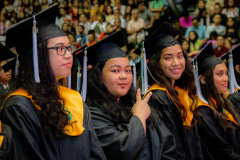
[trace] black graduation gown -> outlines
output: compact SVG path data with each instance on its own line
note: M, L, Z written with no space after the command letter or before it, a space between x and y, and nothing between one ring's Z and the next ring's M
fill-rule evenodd
M214 114L212 109L206 106L201 106L197 108L197 110L200 116L203 117L201 123L198 128L200 136L208 150L211 154L214 159L219 160L239 160L240 158L240 135L237 130L226 129L228 130L224 131L222 127L217 124L216 120L214 120ZM231 124L236 127L234 123L232 121Z
M227 98L234 106L236 110L238 113L239 115L240 113L240 93L238 89L235 93L229 95Z
M20 155L22 160L45 160L43 159L52 160L87 160L92 159L101 160L105 158L103 151L98 141L92 125L92 120L88 108L84 103L84 113L83 126L85 129L81 135L77 136L72 136L58 137L52 132L45 134L40 123L39 118L41 111L36 108L29 98L21 96L12 96L5 102L1 112L3 122L10 126L13 132L13 137L15 141L18 151Z
M173 135L175 139L176 143L177 160L199 160L203 159L201 143L200 136L198 135L198 131L197 126L195 126L189 129L186 129L183 125L182 119L179 111L177 107L169 96L165 91L161 90L152 90L152 95L149 101L149 105L151 106L153 112L155 112L158 114L160 121L162 121ZM194 120L191 122L194 123Z
M0 160L15 160L19 159L17 152L16 146L12 136L12 132L11 128L3 123L0 122L1 124L1 132L0 134L4 136L4 138L1 145L0 152Z
M147 125L146 127L147 137L145 134L144 128L140 120L137 116L132 116L129 123L124 123L116 124L110 120L109 115L102 112L102 110L96 107L89 107L92 116L94 128L99 140L102 147L108 160L135 160L139 159L144 160L160 160L164 153L165 159L172 159L168 158L170 154L175 152L174 141L173 137L167 129L167 128L163 126L158 126L158 130L162 131L162 135L160 136L164 139L160 139L155 129L153 129ZM167 147L163 147L164 144Z

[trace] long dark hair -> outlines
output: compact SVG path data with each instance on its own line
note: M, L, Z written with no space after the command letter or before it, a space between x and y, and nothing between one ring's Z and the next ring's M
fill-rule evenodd
M38 56L39 68L39 72L41 83L36 83L34 79L33 65L32 56L32 49L26 51L23 55L19 56L19 63L18 74L10 89L9 93L2 98L5 100L6 96L20 88L21 88L27 91L29 95L31 95L33 100L35 104L41 106L42 115L40 116L40 120L43 128L46 133L51 130L57 135L64 135L64 127L67 125L71 125L68 116L64 111L64 106L61 102L65 103L60 97L58 90L58 86L59 84L56 79L51 68L48 53L47 45L49 41L45 41L38 44Z
M178 97L178 93L174 87L173 87L170 79L166 76L164 72L160 66L159 61L161 57L162 52L161 51L152 56L149 61L148 64L149 71L151 72L151 75L148 75L149 83L151 85L153 85L157 81L160 86L166 88L171 96L172 96L174 102L176 103L180 110L179 112L180 112L182 119L183 123L186 120L187 114L186 108L183 106ZM183 52L183 55L185 59L185 69L183 73L182 74L180 79L175 81L175 86L177 86L183 89L188 92L189 97L192 99L192 103L190 104L190 108L192 112L195 107L197 101L196 92L196 88L194 82L194 76L192 70L193 70L192 65L191 65L185 52Z
M103 82L101 74L103 68L105 64L105 62L103 62L96 65L91 69L88 72L88 79L87 84L88 90L87 94L86 103L89 106L97 107L101 109L104 113L110 115L109 118L115 123L128 123L133 114L132 115L131 107L135 104L136 100L136 91L132 85L129 90L125 96L121 97L119 103L118 103L116 98L109 94L107 89ZM148 123L152 128L154 125L154 120L151 115L150 116L147 121L147 125Z
M197 41L199 36L198 35L196 31L192 31L190 32L189 33L189 41L193 43L197 43L195 42ZM195 35L195 39L193 40L190 39L190 33L193 32Z
M228 128L232 129L236 128L231 125L230 121L227 120L227 116L223 113L223 109L225 109L231 114L238 124L237 129L239 128L240 123L240 119L238 114L235 110L233 105L226 99L225 99L221 93L220 95L214 83L213 75L213 71L215 67L214 67L210 69L203 74L201 75L207 79L205 84L200 83L201 89L201 90L205 99L206 99L213 109L214 114L214 118L220 126L222 126L224 130L228 129ZM211 99L212 97L216 102L216 106L214 103Z

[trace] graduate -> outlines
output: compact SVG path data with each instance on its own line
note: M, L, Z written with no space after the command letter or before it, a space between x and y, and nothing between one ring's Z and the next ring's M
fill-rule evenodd
M34 17L21 21L8 29L6 37L6 44L8 48L15 47L19 57L19 67L17 76L15 81L10 89L10 94L8 94L3 104L1 112L2 123L3 122L11 127L13 135L20 158L25 160L40 159L56 160L65 159L77 160L82 159L106 159L97 138L93 128L90 113L87 106L83 102L79 93L75 91L62 86L58 82L59 79L67 77L71 72L73 58L70 43L65 33L58 27L54 24L56 15L58 8L58 4L54 4Z
M200 85L202 94L205 99L209 105L207 106L200 106L195 110L195 114L198 116L200 121L199 126L199 133L203 142L207 149L214 159L221 160L233 160L240 159L240 140L239 127L240 119L232 104L228 100L223 97L223 93L227 91L229 78L228 77L228 70L224 62L219 58L214 56L214 51L211 43L209 43L195 58L193 63L198 64L199 81Z
M228 94L225 98L227 98L233 105L238 113L239 115L240 113L240 90L239 92L240 86L239 88L240 80L240 46L238 46L231 51L222 56L221 59L224 60L225 60L225 58L229 65L229 69L231 67L229 70L231 78L229 78L231 82L229 84L232 91L232 92ZM231 59L233 60L229 61L229 56L231 53L232 58Z
M122 31L118 31L110 36L87 48L88 58L93 67L92 69L88 70L87 91L87 97L86 102L89 107L92 116L94 128L107 159L112 160L136 160L140 159L155 160L160 160L162 156L165 159L175 159L169 156L175 155L175 142L172 135L163 123L162 123L155 127L155 119L150 114L150 109L147 103L151 95L151 92L143 99L141 99L140 89L138 89L137 94L133 86L133 78L130 64L127 56L120 47L125 45L122 39ZM83 53L80 48L77 55L79 57L79 61L82 62ZM157 130L162 134L157 135Z
M183 51L180 44L175 38L181 32L167 23L162 24L155 32L144 41L146 52L146 57L150 61L147 63L149 74L148 78L150 87L147 93L151 91L152 95L149 101L152 111L158 114L158 118L164 123L173 135L175 139L177 147L176 149L177 153L177 157L174 159L183 160L194 160L203 159L201 147L195 119L192 113L195 107L206 104L197 98L196 92L196 88L194 84L194 76L192 70L192 66L189 61L186 54ZM133 52L140 54L140 47Z

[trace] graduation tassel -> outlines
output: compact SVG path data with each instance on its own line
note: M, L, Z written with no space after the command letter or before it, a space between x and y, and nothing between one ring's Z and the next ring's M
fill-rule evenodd
M38 30L36 26L37 21L36 23L35 15L33 15L33 21L32 36L32 42L33 48L32 46L33 54L32 52L33 56L33 64L34 74L34 78L36 83L40 83L39 70L38 61L38 57L37 42L37 36Z
M78 62L78 66L77 79L77 86L76 90L79 92L80 91L81 81L81 74L80 70L81 72L80 62Z
M67 78L67 88L71 89L71 72L70 74Z
M81 93L82 99L85 103L87 91L87 47L85 47L84 55L83 60L83 74L82 89Z
M18 55L17 54L16 59L15 72L15 77L16 77L18 73L18 69L19 65Z
M197 62L196 60L196 65L194 64L194 60L193 63L193 68L194 70L193 71L195 80L195 84L197 91L198 98L205 103L208 104L208 103L204 97L203 96L201 91L199 79L198 70Z
M229 53L229 64L228 62L229 66L229 84L230 92L231 94L235 92L235 87L239 89L240 89L239 85L237 84L234 71L233 60L232 50L230 50Z
M133 64L133 84L135 89L137 89L137 79L136 70L136 66L137 65Z
M142 78L142 94L144 95L148 90L148 83L147 68L146 56L145 51L146 51L144 45L144 40L141 45L142 45L141 52L142 52L141 55L141 72L142 76L141 74Z

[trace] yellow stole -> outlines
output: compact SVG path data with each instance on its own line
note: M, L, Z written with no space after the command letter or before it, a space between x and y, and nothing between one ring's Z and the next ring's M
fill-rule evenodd
M4 136L5 135L0 135L0 149L1 147L3 142ZM2 125L1 127L2 124L0 120L0 134L2 131Z
M76 136L81 135L84 130L83 123L84 113L83 102L81 97L79 93L78 92L68 88L61 86L58 87L60 97L63 99L64 103L64 109L66 113L67 113L69 117L70 123L72 123L72 126L68 125L65 126L65 133L70 136ZM5 101L10 97L13 96L20 95L18 96L23 96L30 99L35 106L36 107L40 110L41 110L41 107L39 105L35 104L33 98L32 100L32 95L30 95L24 90L20 88L8 96Z
M190 104L192 104L192 100L191 99L188 95L188 92L176 86L175 85L175 89L176 89L178 93L178 97L180 101L185 108L187 112L187 116L185 121L183 123L184 127L185 126L191 127L191 123L193 118L193 114L191 110L190 109ZM146 94L151 91L154 90L161 90L166 92L172 100L178 109L179 109L179 107L173 100L172 96L171 96L166 88L160 86L156 83L149 88L149 89ZM207 106L211 108L213 111L213 108L209 105L203 102L198 98L197 99L197 104L195 106L196 108L192 108L193 110L197 108L200 106ZM228 119L236 124L237 124L236 122L230 113L225 110L226 116L227 114Z
M231 95L230 90L228 90L226 95L223 97L227 99L230 95ZM235 88L234 92L238 91L238 88Z

